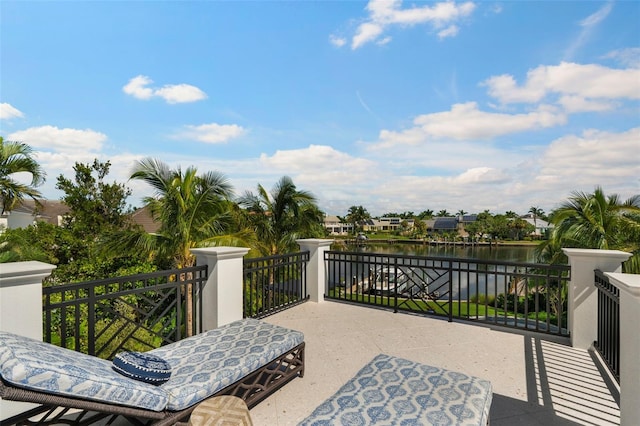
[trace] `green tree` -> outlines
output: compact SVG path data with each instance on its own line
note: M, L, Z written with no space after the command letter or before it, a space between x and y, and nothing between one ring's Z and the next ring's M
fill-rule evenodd
M367 220L371 219L371 216L367 210L361 205L359 206L351 206L349 209L345 219L346 222L352 224L355 235L359 231Z
M1 206L0 213L12 210L23 201L25 197L29 197L33 199L37 202L37 198L41 196L40 192L35 188L45 182L45 174L41 167L32 157L32 148L24 143L7 141L0 137L0 200ZM21 173L27 173L31 175L31 180L30 184L23 184L14 179L16 175Z
M451 217L452 215L445 209L441 210L435 215L438 217Z
M155 234L139 233L135 236L135 245L154 257L159 264L168 262L171 267L182 268L195 265L195 257L190 250L197 247L217 245L220 241L220 237L230 235L233 230L233 218L230 200L233 194L232 187L224 175L211 171L198 176L196 167L189 167L184 171L179 167L174 171L164 162L149 157L136 163L130 178L147 182L154 190L154 194L143 199L153 219L161 224L159 230Z
M505 215L508 220L508 227L511 231L511 235L513 239L518 240L522 240L526 236L531 234L535 230L534 226L529 223L523 219L519 218L510 218Z
M63 203L69 207L70 211L64 218L64 226L78 234L96 238L106 232L123 228L127 223L129 211L126 202L127 197L131 195L131 190L124 185L116 182L110 183L104 182L111 165L109 161L104 163L95 159L93 164L75 163L74 168L75 176L74 181L61 175L57 179L56 189L63 190L65 194L62 198Z
M534 222L534 227L537 231L537 220L538 218L542 218L544 215L544 211L540 208L536 206L531 206L528 212L532 215Z
M427 232L427 226L425 222L423 220L419 219L415 219L414 224L412 230L412 236L415 238L424 238Z
M107 182L111 162L101 162L96 159L91 164L75 163L73 180L62 175L58 176L56 188L63 191L62 202L69 207L69 212L65 215L62 226L51 229L43 223L38 223L32 232L44 242L50 241L45 250L57 260L57 267L48 281L53 284L84 281L120 275L137 271L148 272L153 269L141 252L122 246L118 237L124 230L132 229L129 217L130 210L126 201L131 192L123 183ZM109 250L112 240L118 241L117 248Z
M421 212L418 216L418 218L423 220L432 219L434 215L434 214L433 210L428 209Z
M616 194L606 196L601 187L597 187L592 194L581 192L573 192L567 201L552 213L552 221L554 225L550 240L545 246L603 249L617 249L632 252L635 259L625 265L637 265L637 258L640 254L640 195L635 195L624 201ZM636 266L626 266L625 271L637 273ZM629 267L635 270L630 271Z
M140 232L129 236L128 245L138 247L144 252L154 257L158 264L166 262L172 267L183 268L194 266L197 258L190 252L192 248L217 245L231 234L233 223L230 199L232 195L232 188L227 179L220 173L210 171L198 176L196 167L189 167L183 172L180 166L174 171L164 162L151 158L147 158L135 163L131 178L144 181L154 189L154 195L143 199L153 218L161 224L158 232L151 234ZM183 289L185 296L186 335L192 335L193 328L192 289L190 284Z
M275 185L269 194L262 185L258 184L257 193L247 192L239 199L239 204L246 209L248 220L257 237L254 247L262 255L266 256L297 251L297 245L296 240L303 238L318 237L324 236L324 228L322 224L324 215L317 206L315 197L308 191L298 190L290 177L284 175Z
M7 229L0 232L0 263L27 261L34 260L52 264L57 264L58 260L54 253L53 247L58 247L53 238L45 238L40 231L44 228L49 227L53 231L57 226L43 222L37 226L31 225L25 228ZM51 231L47 236L54 234Z
M508 239L511 233L511 230L509 226L510 221L505 215L497 214L491 218L490 223L489 232L493 239Z
M636 195L625 201L621 200L617 194L606 196L601 188L597 187L593 194L589 194L581 192L573 192L570 198L554 211L553 218L554 228L553 237L562 241L564 247L575 247L605 249L625 249L629 248L627 239L621 229L635 229L639 224L634 222L634 215L640 214L640 195Z

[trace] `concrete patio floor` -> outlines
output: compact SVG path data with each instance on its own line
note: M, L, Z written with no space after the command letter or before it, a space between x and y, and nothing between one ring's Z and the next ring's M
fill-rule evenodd
M490 416L491 426L516 425L618 425L620 419L615 386L604 380L590 352L569 347L566 339L531 333L505 330L501 328L412 315L328 301L321 303L308 302L264 319L268 322L301 331L306 335L306 366L304 378L297 378L250 411L255 426L274 426L295 425L311 413L313 409L334 393L365 364L378 354L383 353L480 377L491 381L494 393Z

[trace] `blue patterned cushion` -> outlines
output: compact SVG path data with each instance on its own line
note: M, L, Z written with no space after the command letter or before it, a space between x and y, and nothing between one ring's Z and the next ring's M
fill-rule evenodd
M169 396L161 388L127 378L112 370L112 362L7 332L0 332L0 374L4 380L16 386L37 391L136 407L162 412L166 407Z
M169 364L161 358L148 353L132 352L123 352L117 354L113 361L113 369L117 372L127 377L147 383L159 385L168 381L171 375L171 368Z
M492 391L490 382L471 376L414 362L404 359L380 354L364 367L335 394L314 410L312 414L300 423L299 426L368 425L469 425L486 426L492 398Z
M300 332L252 319L244 319L148 352L168 361L172 368L172 378L160 387L169 394L168 409L177 411L188 407L210 396L274 360L303 342L305 336Z
M34 390L148 409L156 411L169 410L177 411L190 407L274 360L303 342L304 337L302 333L252 319L244 319L145 353L164 359L171 366L171 379L164 384L156 386L122 376L113 370L111 362L45 343L0 331L0 374L4 380L15 385Z

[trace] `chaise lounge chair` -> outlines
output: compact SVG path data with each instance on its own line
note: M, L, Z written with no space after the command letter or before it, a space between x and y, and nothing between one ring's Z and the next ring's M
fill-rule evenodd
M170 365L170 379L158 386L120 375L112 367L112 362L10 333L0 332L0 395L1 399L37 403L43 407L5 420L3 424L17 424L27 417L46 412L39 424L55 423L61 407L80 410L84 413L76 419L78 424L94 422L86 416L119 416L157 425L167 425L186 420L200 402L214 395L232 395L241 397L250 409L295 377L304 375L304 335L299 332L252 319L244 319L145 353L160 358Z

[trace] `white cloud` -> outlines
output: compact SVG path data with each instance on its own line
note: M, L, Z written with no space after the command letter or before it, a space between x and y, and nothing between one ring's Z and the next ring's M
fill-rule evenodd
M153 82L150 78L142 75L140 75L131 79L123 88L124 93L125 93L139 99L147 100L154 96L153 90L147 87L145 87Z
M577 96L566 95L560 98L558 102L567 113L592 112L599 112L613 110L617 105L617 103L598 100L592 100Z
M459 30L455 23L471 15L476 7L473 2L457 3L450 1L406 8L402 9L402 0L370 0L366 7L369 15L357 28L351 42L351 48L354 50L370 42L376 41L389 27L408 27L423 24L430 24L438 33L438 37L442 38L455 36ZM385 44L390 41L390 37L385 37L377 44Z
M260 157L260 162L264 167L273 169L278 173L295 173L306 181L311 182L330 179L334 180L336 184L344 184L345 180L360 179L374 167L374 163L369 160L358 158L337 150L332 147L323 145L311 145L306 148L291 150L277 150L271 157L263 153Z
M475 184L479 183L486 184L490 184L501 183L510 180L510 176L502 170L488 167L476 167L478 168L469 169L453 179L457 184Z
M564 59L568 61L572 59L576 52L581 49L583 45L587 42L595 28L598 25L607 18L613 8L613 2L609 1L600 8L600 9L581 21L579 24L581 28L580 32L567 49L564 55Z
M391 36L387 36L377 41L376 42L377 45L382 46L387 44L391 42L392 38Z
M94 153L100 151L107 138L105 134L88 129L84 129L60 128L54 126L46 125L47 126L34 127L15 132L7 136L7 140L14 140L23 142L35 149L50 151L55 151L65 153L74 153L81 152Z
M330 35L329 38L330 43L337 47L341 47L345 45L347 42L347 40L345 38L336 36L334 35Z
M540 66L527 72L527 80L522 86L518 86L513 76L509 75L494 76L481 83L488 87L489 95L497 99L503 104L516 103L532 103L541 101L548 95L552 94L563 95L575 95L583 98L602 99L640 99L640 69L633 68L625 69L616 69L594 64L583 65L574 63L563 62L556 66Z
M184 130L172 136L173 139L188 139L212 144L225 143L232 139L240 137L247 132L243 127L234 124L230 125L225 125L214 123L196 125L186 125Z
M310 191L318 198L320 208L331 214L345 215L351 205L362 205L374 214L412 210L417 213L426 209L456 211L462 209L475 213L487 209L494 213L502 213L508 210L524 213L532 205L538 205L548 212L568 197L572 190L592 191L598 183L609 193L619 193L623 199L637 193L640 162L639 154L640 128L619 133L590 131L578 136L570 135L557 139L549 146L528 147L515 151L497 146L464 141L453 143L448 140L434 141L424 148L391 147L387 150L366 150L361 154L351 154L327 145L311 145L305 148L264 153L258 157L235 160L171 157L172 166L191 164L202 170L217 170L227 173L237 193L254 190L258 182L268 189L283 175L290 176L298 188Z
M566 117L555 108L547 106L541 106L535 111L522 114L491 113L479 110L475 101L461 104L455 104L450 111L420 115L413 120L414 127L401 131L382 130L379 135L379 142L372 146L386 147L401 144L414 145L432 140L445 138L459 140L467 140L488 139L508 134L556 126L566 122Z
M557 182L568 181L571 185L578 181L588 186L603 185L607 183L620 182L622 178L627 178L628 184L637 186L637 180L640 175L640 128L634 128L625 132L615 133L596 130L585 130L581 136L570 135L557 139L550 144L540 160L541 168L539 174L539 178L546 181L553 180Z
M208 98L202 90L194 86L186 84L179 84L177 85L166 85L161 88L154 91L154 95L161 97L171 104L193 102Z
M437 36L441 39L447 38L449 37L453 37L457 35L459 31L459 27L456 25L452 25L438 32Z
M193 102L208 98L207 95L198 87L187 84L171 84L158 88L154 88L146 87L154 82L147 76L140 75L131 79L123 88L123 92L138 99L147 100L153 97L158 97L162 98L169 104Z
M580 26L587 28L592 27L597 25L605 19L610 13L613 7L613 3L610 1L605 4L597 11L580 22Z
M360 47L367 42L375 40L383 31L382 26L374 23L363 23L358 27L357 31L352 40L352 49L356 49Z
M617 49L603 56L603 58L608 59L613 59L617 61L623 65L635 68L640 68L640 47L635 47L633 48Z
M20 118L24 117L24 114L16 108L11 105L8 103L0 103L0 119L5 119Z
M509 210L524 213L530 204L540 205L546 212L555 208L575 190L590 192L598 185L603 187L607 193L617 193L624 199L638 192L640 169L640 127L619 133L590 130L580 135L568 135L554 141L548 146L515 153L494 147L488 147L489 153L476 149L470 153L466 152L467 148L474 150L473 145L464 145L458 149L447 148L445 143L421 151L425 164L421 174L414 171L410 160L419 152L415 150L405 156L404 173L399 169L390 169L382 156L375 174L370 174L367 191L357 192L358 204L362 204L370 211L380 212L412 210L418 212L427 208L438 210L444 208L452 211L461 208L475 213L487 209L497 214ZM474 155L476 166L471 166ZM467 168L459 169L461 163Z

